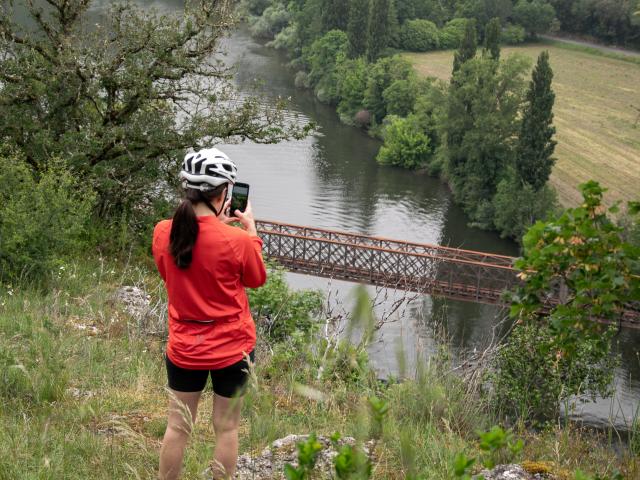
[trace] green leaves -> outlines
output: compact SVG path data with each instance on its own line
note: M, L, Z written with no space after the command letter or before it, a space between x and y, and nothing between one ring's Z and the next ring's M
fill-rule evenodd
M310 473L313 471L318 455L322 450L322 445L317 439L316 434L311 434L306 441L297 444L298 456L298 467L295 467L290 464L285 464L285 477L289 480L303 480L309 478Z

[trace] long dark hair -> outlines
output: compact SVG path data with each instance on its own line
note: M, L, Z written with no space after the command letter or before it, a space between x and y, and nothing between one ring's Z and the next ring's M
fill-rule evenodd
M223 184L211 190L204 192L194 189L186 189L185 198L178 207L174 213L172 226L170 234L170 252L178 268L182 269L186 269L191 265L193 249L195 245L199 231L198 223L194 207L194 205L200 202L204 202L217 216L218 212L212 207L211 202L218 197L227 188L227 184Z

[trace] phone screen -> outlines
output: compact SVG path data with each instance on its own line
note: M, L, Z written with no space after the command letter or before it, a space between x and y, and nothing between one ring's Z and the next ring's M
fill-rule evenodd
M245 183L236 183L233 188L232 192L232 196L230 208L230 215L233 216L236 209L242 212L244 212L247 206L248 199L249 193L249 185Z

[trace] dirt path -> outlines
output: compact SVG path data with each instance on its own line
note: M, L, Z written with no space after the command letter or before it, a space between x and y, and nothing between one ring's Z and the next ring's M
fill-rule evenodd
M571 39L549 35L539 35L541 39L556 41L574 45L583 46L595 49L606 52L630 56L631 57L640 58L640 52L638 51L615 47L610 47L603 45L591 42L580 40Z

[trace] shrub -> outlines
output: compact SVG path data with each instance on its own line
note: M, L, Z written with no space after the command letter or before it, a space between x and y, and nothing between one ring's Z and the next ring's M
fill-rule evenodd
M415 75L412 65L405 59L399 56L381 58L375 64L370 65L366 88L364 94L363 105L372 114L372 123L379 124L387 114L386 105L383 96L383 92L396 80L407 79Z
M468 20L464 18L454 18L448 22L441 30L439 36L439 47L445 49L457 49L460 45L461 41L464 36L465 27Z
M43 281L66 254L78 255L82 245L81 239L86 230L87 223L95 202L95 195L78 181L65 168L62 162L53 161L39 176L33 173L18 154L0 153L0 280L11 281L20 278Z
M526 230L539 220L544 220L549 214L553 213L558 209L557 196L552 187L546 185L536 192L529 184L523 185L511 176L501 181L497 188L497 192L493 200L494 212L493 223L503 238L508 237L520 242Z
M395 115L404 117L413 112L416 99L418 85L412 76L408 78L396 80L386 89L383 92L383 98L386 108L388 115Z
M519 44L525 41L526 35L525 29L521 25L517 25L509 24L502 30L501 37L501 42L505 44L511 44L509 45Z
M303 291L294 291L290 289L286 281L284 271L270 264L267 283L261 288L254 290L249 290L249 301L256 318L258 326L263 334L270 340L281 341L291 337L295 332L308 333L312 332L318 324L315 316L322 310L323 298L320 292L307 290Z
M401 27L400 34L400 47L406 50L422 52L437 49L439 45L439 34L437 26L432 22L427 20L417 19L408 21Z
M309 67L309 81L319 99L326 103L332 103L339 101L337 86L338 66L346 60L348 47L348 39L346 33L339 30L333 30L328 32L322 37L318 39L304 52L304 56Z
M337 110L341 120L345 123L350 124L354 124L356 114L363 109L364 93L367 84L368 64L362 57L358 59L347 61L340 65L337 72L337 88L340 99Z
M429 142L429 138L421 131L414 115L412 115L407 118L394 117L388 118L389 122L384 129L384 144L381 148L376 159L380 164L401 166L412 169L424 166L428 163L432 150Z
M286 27L276 34L274 40L267 43L267 46L275 49L289 51L293 50L296 45L297 39L298 34L296 24L293 24Z
M251 33L254 37L272 39L288 25L291 19L291 15L283 4L277 3L274 5L270 6L265 9L261 16L257 17L251 17L249 21L249 26Z
M506 413L514 415L533 424L558 418L560 405L568 401L582 401L600 395L605 397L611 394L611 384L617 361L616 357L603 353L592 340L581 343L574 355L563 355L553 347L554 335L549 327L527 324L516 327L504 346L499 351L493 361L494 373L491 377L494 396L494 404L500 406Z

